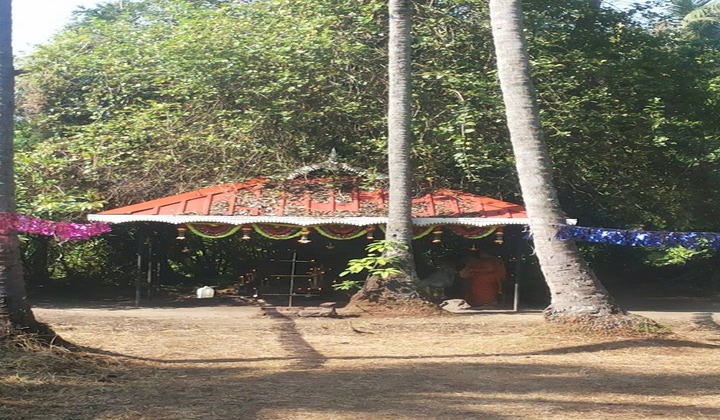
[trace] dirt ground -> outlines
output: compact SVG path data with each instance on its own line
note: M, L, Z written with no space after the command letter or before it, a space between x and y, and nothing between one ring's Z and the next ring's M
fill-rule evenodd
M560 334L545 326L538 311L519 313L499 312L437 317L366 317L334 319L315 319L260 316L258 307L247 305L166 305L137 309L113 302L42 305L34 310L38 318L51 324L65 339L105 354L106 365L85 371L70 367L56 374L34 378L20 362L11 375L0 372L0 381L12 395L0 398L0 419L321 419L701 419L720 418L720 324L720 304L708 301L701 306L686 302L667 312L640 312L670 326L675 333L664 338L592 338Z

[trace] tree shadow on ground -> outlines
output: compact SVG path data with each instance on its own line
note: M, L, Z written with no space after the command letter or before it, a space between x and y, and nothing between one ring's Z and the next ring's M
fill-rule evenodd
M274 323L274 329L277 334L277 339L287 355L278 357L260 357L201 359L177 359L169 360L121 354L98 349L80 348L86 352L170 365L175 364L218 364L247 363L271 361L292 361L294 369L304 370L321 368L328 360L406 360L475 358L479 359L493 357L518 357L564 355L582 353L592 353L630 349L647 348L700 349L720 349L720 345L710 343L670 338L636 338L620 340L610 340L604 342L539 350L531 352L485 353L438 355L434 354L409 356L402 355L326 356L316 350L302 335L298 330L295 321L290 317L274 308L267 308L263 311ZM713 319L712 314L697 313L694 319L711 328L720 327Z
M142 300L140 306L136 306L134 300L123 297L100 299L87 300L79 299L61 299L56 301L48 298L44 298L36 301L32 306L44 309L103 309L111 311L147 309L156 309L160 308L171 309L202 307L259 307L263 305L250 298L232 297L223 296L210 299L200 299L189 297L181 297L150 300Z
M322 367L327 360L325 356L316 350L305 340L297 329L293 319L273 308L269 308L264 311L269 317L275 321L276 330L278 333L278 338L283 349L295 362L292 367L299 370L310 369L316 369Z
M697 312L692 315L691 322L690 320L692 326L698 329L701 329L713 331L720 331L720 325L714 320L713 316L714 314L710 312Z
M620 340L610 340L604 342L539 350L531 352L501 353L483 353L438 355L434 354L409 356L388 354L384 355L350 356L326 356L314 349L310 343L306 341L298 330L294 320L285 314L273 308L268 308L263 312L274 321L274 329L278 334L277 338L287 355L278 357L257 357L235 358L201 359L181 359L167 360L127 355L83 347L84 351L145 361L167 364L190 364L245 363L286 360L293 361L298 369L310 369L319 368L329 360L409 360L505 357L518 357L573 354L578 353L594 353L627 349L650 348L701 349L720 349L720 345L703 342L670 338L636 338ZM720 325L714 322L712 314L698 313L692 319L710 328L720 330Z
M28 407L38 416L28 415L20 418L115 419L276 419L299 418L351 419L443 419L588 418L603 412L603 418L636 418L647 417L680 418L719 417L720 408L706 402L717 397L720 374L656 373L566 361L560 358L553 364L553 356L607 352L658 347L682 350L701 349L720 350L720 346L687 340L663 339L631 339L522 352L402 356L388 348L385 355L355 356L327 356L316 350L300 333L293 319L279 313L271 317L278 340L286 355L282 357L165 360L124 355L98 350L93 351L136 360L111 380L88 384L63 385L48 389L46 385L22 384L27 395L55 393L54 398L33 398Z
M638 311L661 312L720 312L720 300L718 296L704 297L676 296L648 296L638 295L634 293L619 293L613 295L622 308L631 312Z
M711 349L716 349L720 352L720 344L705 343L686 340L666 339L632 339L550 349L529 352L507 353L474 353L431 355L394 355L342 356L325 356L318 352L289 325L281 329L280 341L288 355L275 357L260 357L201 359L177 359L169 360L129 355L91 348L81 348L81 350L92 353L169 365L178 364L220 364L247 363L271 361L282 361L297 362L298 369L307 369L318 368L328 361L341 360L403 360L407 361L441 359L477 359L501 357L517 357L563 355L578 353L591 353L640 348Z
M412 363L397 365L362 366L355 369L294 369L271 372L240 368L158 368L130 372L122 376L106 391L79 388L58 390L64 397L73 399L73 406L64 407L55 399L37 401L35 409L58 414L55 418L89 419L104 418L162 419L167 418L198 419L212 418L233 419L335 418L400 419L484 419L593 417L600 413L606 418L638 418L642 417L691 418L720 416L720 408L690 404L688 399L715 396L720 377L716 374L688 375L628 373L597 366L511 363L490 361L480 362L448 362ZM65 409L75 413L70 417L62 417ZM28 392L32 394L32 385L28 385Z

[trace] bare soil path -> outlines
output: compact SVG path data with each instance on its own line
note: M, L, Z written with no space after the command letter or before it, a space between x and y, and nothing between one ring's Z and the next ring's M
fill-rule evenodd
M720 314L711 306L647 314L671 326L676 334L663 338L592 338L561 335L547 328L538 312L512 314L500 313L439 317L304 319L260 316L257 306L160 307L135 309L114 304L46 305L35 310L40 319L53 325L63 337L75 343L110 354L113 361L101 377L83 376L81 380L69 373L41 380L15 375L19 392L4 403L0 395L0 419L403 419L720 419Z

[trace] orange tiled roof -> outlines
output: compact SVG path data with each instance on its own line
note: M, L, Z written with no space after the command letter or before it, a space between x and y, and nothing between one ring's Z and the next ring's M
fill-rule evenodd
M219 185L101 212L100 215L169 215L232 216L326 217L382 217L387 215L387 191L383 189L366 191L361 189L354 180L304 179L273 181L262 178L256 178L245 182ZM467 218L528 218L523 206L487 197L446 189L441 189L421 194L413 199L413 217L420 218L436 217Z

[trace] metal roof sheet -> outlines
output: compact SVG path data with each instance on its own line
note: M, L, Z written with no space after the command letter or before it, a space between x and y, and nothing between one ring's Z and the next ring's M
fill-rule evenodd
M338 179L299 179L276 181L263 178L255 178L245 182L224 184L108 210L95 215L107 221L107 216L119 215L132 216L193 216L270 217L274 220L290 219L359 218L369 218L386 217L388 193L385 189L362 190L355 180L346 178ZM491 198L448 189L439 189L434 191L420 193L413 198L412 213L413 218L471 218L526 219L527 215L523 206ZM130 217L122 220L131 222L137 218Z

